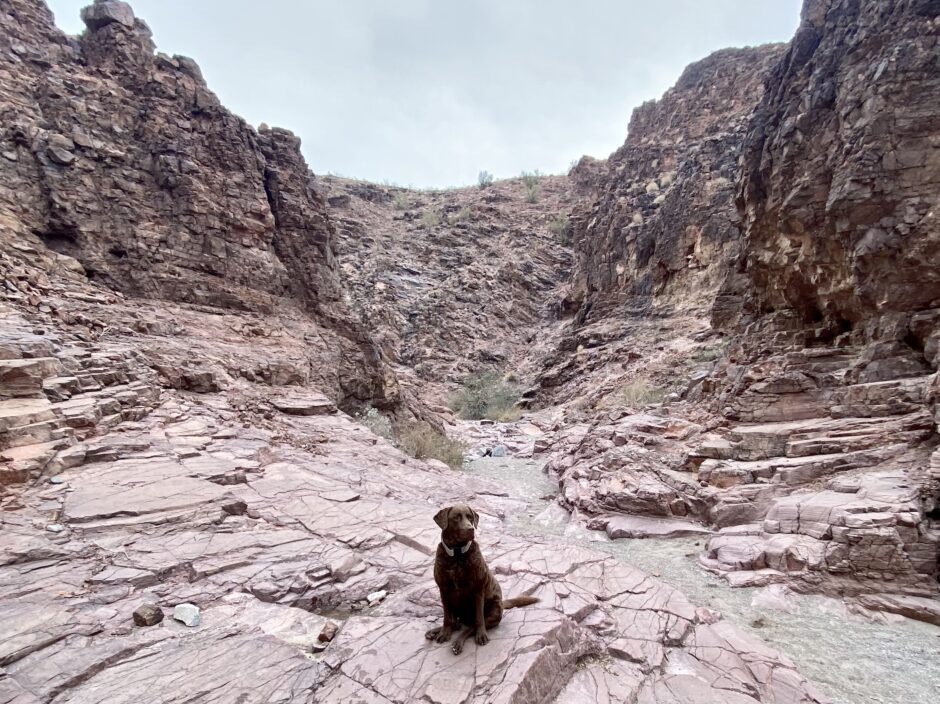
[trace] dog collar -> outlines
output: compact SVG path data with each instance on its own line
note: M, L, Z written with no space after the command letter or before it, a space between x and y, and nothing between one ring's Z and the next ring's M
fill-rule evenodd
M460 554L465 554L469 551L473 542L472 540L461 546L456 546L452 548L448 546L441 540L441 544L444 549L446 553L449 557L453 557L457 551Z

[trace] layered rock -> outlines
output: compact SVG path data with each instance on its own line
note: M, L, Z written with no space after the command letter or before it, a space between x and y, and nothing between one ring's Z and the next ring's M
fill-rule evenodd
M452 384L489 367L531 378L557 317L552 305L570 272L572 258L566 217L579 197L567 177L533 175L530 189L519 179L500 180L485 188L474 187L441 191L422 191L363 183L335 177L318 177L317 184L325 193L331 217L338 227L337 254L355 308L375 333L388 357L414 372L424 386Z
M573 223L576 260L570 295L578 310L558 351L546 359L539 397L568 399L589 393L589 386L601 383L611 365L629 363L628 351L649 355L661 341L659 326L699 333L699 341L708 334L708 317L740 247L740 220L735 204L740 172L739 159L752 114L762 95L764 79L785 49L780 44L755 48L724 50L688 67L675 86L660 99L645 104L633 112L626 143L606 161L606 172L589 160L582 161L571 173L576 182L594 190L593 204L578 211ZM634 368L625 368L625 379L636 374ZM589 348L589 355L576 353Z
M786 581L798 589L862 595L859 602L935 622L938 567L936 389L938 319L935 256L938 231L935 213L940 167L935 143L940 130L937 82L938 10L934 2L809 2L796 38L769 71L758 109L743 123L740 213L743 233L738 261L724 266L725 279L712 310L712 323L735 334L713 373L693 376L682 403L644 415L608 411L558 436L549 466L560 477L565 505L591 516L594 526L616 525L616 514L627 513L672 521L692 518L719 531L707 544L702 563L737 585ZM657 296L639 285L627 293L641 315L657 306Z
M804 5L802 23L785 57L771 75L745 148L745 174L741 204L746 230L739 275L725 290L744 292L746 333L716 374L720 406L727 417L749 424L733 430L732 454L713 467L732 484L753 475L767 457L787 457L789 484L803 484L840 472L811 491L777 499L765 489L742 490L735 521L761 519L760 523L714 539L708 549L708 564L743 582L784 573L845 591L878 590L879 579L906 594L936 596L938 532L935 509L940 486L931 468L937 436L933 413L940 296L935 260L940 234L935 212L940 181L940 117L938 55L940 44L940 8L932 2L809 2ZM932 619L930 608L908 609ZM737 457L741 443L752 449ZM783 353L768 357L769 347Z
M333 255L333 229L299 149L299 139L283 129L257 131L219 105L192 59L155 53L149 30L123 2L105 1L89 7L84 16L88 29L77 41L56 30L50 12L39 0L10 0L0 14L0 106L4 127L0 134L0 227L4 240L24 242L62 254L92 280L129 295L259 313L292 309L311 318L319 335L343 362L328 391L347 406L368 400L386 406L397 401L394 381L387 375L378 352L342 301L338 270Z
M913 0L892 3L806 0L800 27L789 49L768 80L767 89L746 144L742 210L746 226L745 264L752 311L793 310L809 326L826 327L831 335L862 329L866 323L935 310L940 302L940 276L933 264L938 255L937 193L940 188L940 152L937 147L938 119L938 9L935 1ZM909 332L921 347L935 327L936 315Z

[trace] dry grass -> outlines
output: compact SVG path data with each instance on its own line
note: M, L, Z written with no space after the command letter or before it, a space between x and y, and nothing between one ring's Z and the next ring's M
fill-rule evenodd
M428 229L438 226L441 222L441 215L438 210L432 209L423 212L420 219L420 223L423 228Z
M635 381L624 385L616 393L615 400L623 405L635 407L661 403L666 396L666 392L662 389L650 385L641 381Z
M450 438L427 423L415 422L405 427L400 431L397 446L404 452L419 460L434 459L443 462L455 470L463 467L466 445Z

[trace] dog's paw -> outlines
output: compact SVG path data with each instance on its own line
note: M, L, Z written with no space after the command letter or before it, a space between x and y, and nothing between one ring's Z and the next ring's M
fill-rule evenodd
M441 631L437 634L435 639L437 643L444 643L448 642L451 638L452 632L448 630L441 629Z
M476 632L475 637L475 641L477 645L484 645L489 642L489 638L487 633L484 629Z
M463 649L463 643L459 640L454 643L452 647L452 651L455 655L459 655Z
M431 640L435 640L441 632L443 628L437 627L429 630L425 633L426 639Z

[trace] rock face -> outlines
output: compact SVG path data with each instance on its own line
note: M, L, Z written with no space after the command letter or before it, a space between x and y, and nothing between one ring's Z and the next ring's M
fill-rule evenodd
M772 74L746 144L742 210L745 219L746 243L743 260L749 282L748 293L754 314L770 310L794 310L807 325L825 329L832 336L918 314L918 325L909 333L920 347L936 332L936 316L929 318L940 304L940 276L934 263L940 254L940 224L936 210L940 178L940 151L937 147L938 117L937 93L940 88L937 3L924 0L907 0L895 3L806 0L800 28L787 53Z
M740 249L738 260L720 267L726 278L712 310L712 322L734 336L712 372L694 378L684 393L686 401L645 415L621 408L570 426L555 437L549 466L561 482L563 504L616 527L608 514L629 513L672 521L692 517L720 530L708 542L701 562L737 586L787 582L797 588L833 594L861 594L858 602L935 622L940 538L937 433L938 305L936 201L940 179L938 72L940 10L935 2L810 2L804 6L802 26L788 49L774 52L757 108L739 124L739 208L743 238L724 254ZM639 309L658 305L657 290L633 284L624 300ZM625 269L642 285L645 269ZM649 336L649 327L634 325L631 331ZM567 370L583 370L576 357Z
M590 160L583 160L572 172L573 180L595 194L592 205L578 209L572 224L576 261L569 295L577 311L557 352L546 359L540 399L581 397L611 366L630 362L627 354L643 348L643 338L653 338L664 317L674 336L678 329L704 332L718 293L738 253L741 239L740 220L735 203L740 174L740 155L752 114L763 93L763 81L785 50L780 44L761 47L720 51L688 67L675 86L659 100L648 102L633 112L626 143L607 160L605 172ZM589 347L589 356L571 353Z
M529 189L521 178L499 181L484 189L474 187L441 191L420 191L362 183L334 177L318 177L317 186L325 192L331 218L337 225L338 259L356 309L376 336L388 356L410 370L426 385L458 382L484 368L498 368L531 377L546 348L557 314L552 305L570 272L572 257L567 214L580 198L567 177L532 175Z
M129 295L266 314L292 308L314 320L324 347L332 348L338 373L319 380L342 405L370 402L388 406L397 402L397 390L376 349L341 300L338 272L333 254L333 229L299 149L299 139L284 129L255 130L220 106L192 60L155 53L149 31L124 2L98 2L83 12L88 30L79 40L68 39L54 27L49 11L38 0L9 0L0 13L0 34L4 43L0 58L0 111L4 116L0 139L0 230L6 241L23 241L55 251L93 280Z

